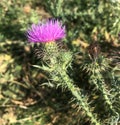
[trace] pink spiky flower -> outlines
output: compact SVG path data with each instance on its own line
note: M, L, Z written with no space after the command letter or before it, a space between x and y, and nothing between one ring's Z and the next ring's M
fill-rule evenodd
M36 43L36 42L39 43L45 43L61 39L65 37L65 26L61 25L63 24L57 20L52 19L50 20L49 20L45 23L41 24L41 23L36 24L32 24L31 28L29 29L28 29L27 33L28 41Z

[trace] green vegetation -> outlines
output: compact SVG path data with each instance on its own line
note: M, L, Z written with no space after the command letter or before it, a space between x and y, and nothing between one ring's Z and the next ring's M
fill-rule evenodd
M120 37L118 37L120 30L120 3L115 1L109 0L57 0L1 0L0 3L0 125L95 125L98 120L98 125L119 125L120 105ZM42 63L42 59L37 57L41 57L41 49L28 43L26 36L26 31L32 23L36 23L42 20L45 20L49 18L56 18L61 20L66 27L67 36L63 41L68 51L62 52L56 56L60 57L60 64L49 64L48 67ZM72 96L76 96L80 99L78 101ZM52 66L52 72L47 68ZM34 65L45 66L42 68ZM62 67L63 62L65 67ZM62 82L63 87L60 87ZM77 94L81 95L79 98ZM60 71L59 67L61 67Z

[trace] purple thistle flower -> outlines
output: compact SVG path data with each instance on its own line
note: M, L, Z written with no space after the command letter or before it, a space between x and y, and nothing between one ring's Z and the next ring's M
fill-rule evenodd
M65 26L61 25L63 24L57 20L52 19L43 24L39 23L40 24L32 24L32 25L30 29L28 29L27 33L28 41L33 42L49 42L61 39L65 37Z

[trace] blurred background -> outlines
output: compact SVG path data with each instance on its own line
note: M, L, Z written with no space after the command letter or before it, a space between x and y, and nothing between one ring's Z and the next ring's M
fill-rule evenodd
M80 111L76 111L75 105L69 102L71 97L70 92L64 92L60 89L51 88L47 86L40 85L47 82L47 75L42 71L31 66L35 64L40 64L40 59L37 58L34 52L34 48L27 42L26 34L26 30L34 23L51 18L56 18L62 21L65 26L66 24L67 36L63 41L73 53L81 53L75 57L73 68L75 71L68 71L74 78L77 83L87 88L86 89L91 91L89 85L83 85L88 79L83 72L75 70L80 67L81 59L85 55L87 48L92 42L97 41L100 45L102 54L105 56L112 56L108 54L113 53L114 56L114 51L117 51L117 65L120 61L120 39L119 35L120 29L120 1L118 0L64 0L0 0L0 125L66 125L89 125L89 120L84 116L84 112ZM120 78L120 71L117 70L116 77ZM93 96L91 100L98 98L96 96ZM111 64L115 66L116 64Z

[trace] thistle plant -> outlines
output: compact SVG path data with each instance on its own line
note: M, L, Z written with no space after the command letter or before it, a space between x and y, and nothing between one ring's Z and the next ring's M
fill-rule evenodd
M84 63L82 66L82 67L89 75L89 82L90 84L95 86L95 89L99 91L101 94L104 100L104 103L108 111L110 112L112 121L115 125L116 122L116 124L118 123L119 115L117 111L116 111L112 101L113 97L111 94L109 89L107 85L106 86L105 78L104 74L107 72L105 71L110 69L110 64L109 66L110 60L104 57L100 54L100 47L98 43L97 42L93 42L93 44L92 42L88 48L88 53L90 58L85 58ZM114 122L113 120L114 118Z
M55 20L51 19L45 23L33 24L32 26L27 32L28 41L32 42L33 43L38 43L43 45L44 53L43 58L42 65L33 65L36 67L41 69L45 71L49 74L49 84L57 88L60 87L64 90L69 90L71 93L74 99L77 103L77 105L83 109L90 120L92 125L101 125L101 124L94 114L92 112L87 101L84 97L81 92L81 90L78 86L74 85L74 81L69 77L68 71L68 67L71 67L72 69L72 61L73 53L68 50L66 50L60 47L59 44L58 40L59 40L65 37L66 33L65 32L65 26L61 25L63 24L57 20Z

